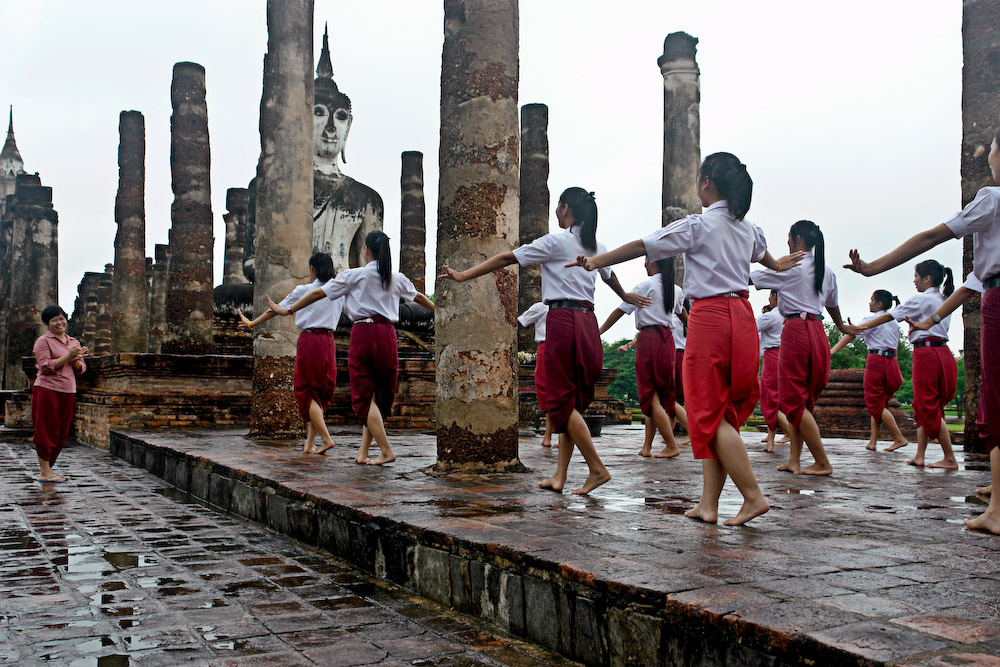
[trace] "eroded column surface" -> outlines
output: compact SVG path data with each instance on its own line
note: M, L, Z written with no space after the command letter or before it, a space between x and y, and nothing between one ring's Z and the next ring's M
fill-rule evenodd
M4 378L6 371L6 349L7 329L9 318L10 298L11 262L12 249L11 244L11 236L13 224L12 206L14 198L12 194L4 197L4 209L0 216L0 388L7 388Z
M223 284L246 284L250 281L243 274L243 252L246 229L248 198L248 190L244 188L228 188L226 200L227 212L223 217L226 227L225 261L224 265Z
M93 352L96 346L97 318L97 293L99 280L103 274L98 272L85 272L79 286L78 291L77 305L74 309L73 324L71 328L72 335L78 338L81 344L87 347ZM79 322L77 323L77 309L79 309Z
M111 353L128 352L146 352L148 344L148 298L145 250L144 166L145 150L144 117L139 111L124 111L120 113L119 183L115 206L115 219L118 226L115 242L114 273L111 301Z
M171 209L171 228L169 234L170 257L166 301L167 326L162 345L162 352L176 354L210 354L216 352L213 331L213 242L210 176L211 159L209 141L204 67L196 63L182 62L174 65L171 87L171 170L174 199Z
M149 320L148 353L159 354L162 348L163 337L166 330L166 302L169 256L169 246L165 244L156 244L154 248L154 261L150 286L149 303Z
M112 306L111 301L115 269L113 264L106 264L104 273L100 275L97 285L96 298L97 296L95 321L96 327L94 345L90 352L96 356L110 354L112 350Z
M267 0L268 51L265 56L260 118L261 155L255 186L254 312L264 312L267 307L265 295L285 296L298 284L308 281L308 263L313 237L313 124L314 83L312 72L313 32L313 0ZM292 317L275 317L254 330L253 394L251 400L251 437L295 438L302 433L302 425L294 401L293 370L297 332Z
M426 243L425 206L423 172L423 154L418 151L404 151L401 156L401 195L400 272L410 278L418 292L425 293L426 253L425 249Z
M527 244L548 233L550 194L548 186L549 166L549 147L547 134L548 108L545 104L528 104L521 107L520 131L521 135L521 154L519 192L520 200L519 223L519 245ZM541 281L540 266L519 267L518 298L518 312L524 312L533 304L541 300ZM518 339L518 350L535 353L534 328L519 328Z
M963 136L961 156L962 206L969 204L981 187L994 186L987 160L991 144L1000 122L1000 0L964 0L962 30L963 41L962 104ZM977 295L963 305L965 376L964 399L965 418L964 447L967 451L985 451L984 443L979 440L976 422L981 377L980 356L980 299ZM973 271L973 249L971 236L963 240L963 278Z
M700 73L696 60L696 50L698 39L684 32L674 32L665 37L663 54L657 60L663 78L664 90L664 127L661 207L662 226L702 210L697 193L697 175L700 164ZM675 282L683 285L683 264L681 255L675 258Z
M52 188L41 185L37 175L18 175L12 204L10 305L7 330L6 389L27 389L28 381L22 366L22 357L31 356L34 342L46 329L40 318L41 312L46 306L58 303L58 254L57 235L58 215L52 205Z
M514 0L446 0L442 59L437 264L465 268L517 246L519 199L518 167L519 157L517 90L518 84L518 3ZM502 469L519 466L517 455L518 390L516 375L517 272L511 267L463 284L440 280L435 291L436 303L437 388L436 403L438 468Z

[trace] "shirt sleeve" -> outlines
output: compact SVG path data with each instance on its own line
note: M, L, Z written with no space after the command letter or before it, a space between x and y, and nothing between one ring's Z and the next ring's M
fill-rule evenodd
M755 233L754 246L751 258L751 262L759 262L764 256L767 250L766 239L762 230L759 226L755 225L753 226Z
M750 279L756 289L761 290L766 289L779 290L783 287L787 277L787 272L780 273L769 269L754 270L750 274Z
M691 219L695 216L689 216L672 223L666 227L657 230L642 239L645 247L647 259L651 261L656 261L681 254L688 250L692 245Z
M608 267L601 267L598 271L602 278L605 282L610 280L613 274L612 268ZM603 244L599 243L597 245L597 254L603 254L607 252L607 248Z
M962 285L966 289L977 292L981 294L985 291L984 286L980 279L976 277L974 273L970 273L968 277Z
M413 301L418 293L414 285L410 279L402 273L396 272L394 283L401 299L408 301Z
M650 281L645 281L633 287L630 291L642 296L648 296L651 291L651 286ZM617 308L627 314L632 314L638 307L623 301Z
M522 326L527 327L536 323L546 312L544 303L540 302L536 302L518 317L518 321Z
M345 295L349 292L353 281L350 280L352 274L352 270L342 271L342 272L335 277L326 282L321 288L326 295L330 300L334 300Z
M279 304L280 307L287 308L301 298L305 293L305 289L309 286L303 285L299 285L292 290Z
M684 297L683 292L679 286L674 285L674 308L672 312L679 317L683 313L684 305L683 306Z
M512 251L519 265L524 266L542 263L550 259L555 241L552 234L547 234L530 243L522 246Z
M826 280L824 284L825 294L825 308L835 308L839 306L839 293L836 276L827 266L826 269Z
M915 316L919 315L921 297L918 293L889 312L896 321L902 321L908 316Z
M976 197L960 212L944 224L950 229L956 238L962 237L973 233L985 231L1000 219L1000 195L995 188L986 187L979 190Z
M51 350L47 340L42 336L37 339L33 346L33 353L38 371L42 373L51 373L56 372L51 368L52 359Z

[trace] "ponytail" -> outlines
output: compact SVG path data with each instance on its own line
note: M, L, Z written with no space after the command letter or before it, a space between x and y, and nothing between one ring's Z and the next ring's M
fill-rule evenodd
M791 237L801 237L807 248L813 249L814 255L814 288L817 294L822 293L825 275L825 242L824 237L818 225L812 221L800 220L792 225L789 233Z
M675 304L674 275L674 260L672 256L668 258L659 260L655 262L660 274L664 306L665 313L670 314L674 309Z
M365 245L369 248L377 263L377 269L380 276L383 289L388 289L392 281L392 267L388 236L380 231L372 231L366 236Z
M730 153L720 152L708 156L703 162L699 170L699 179L708 178L715 186L720 196L726 200L730 213L738 220L743 220L751 205L753 184L746 167L738 158Z
M915 267L915 272L922 277L930 277L933 286L941 288L942 294L946 297L951 295L954 291L954 277L951 269L932 259L929 259L919 263Z
M888 310L892 308L894 301L896 306L900 305L900 299L887 290L879 289L874 292L872 296L874 300L882 306L884 310Z
M597 248L596 234L598 217L598 212L594 192L589 192L579 187L569 187L560 195L559 202L568 206L576 224L580 224L580 231L581 241L585 249L596 252Z

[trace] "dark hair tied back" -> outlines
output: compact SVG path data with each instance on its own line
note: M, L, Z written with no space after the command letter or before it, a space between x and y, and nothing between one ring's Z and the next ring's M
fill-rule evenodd
M742 220L750 208L752 197L753 182L748 173L746 167L733 153L719 152L706 157L699 170L699 179L708 178L715 186L720 196L726 200L730 212L737 220Z
M873 299L879 304L880 304L883 310L889 310L892 306L894 302L897 307L900 303L900 301L897 297L887 290L880 289L873 292Z
M569 187L560 195L559 202L567 205L574 218L575 222L580 225L581 242L585 248L593 252L597 251L596 234L598 215L594 192L589 192L579 187Z
M389 237L381 231L372 231L366 236L365 245L369 248L377 263L377 267L383 289L388 289L392 281L392 268L390 251L389 246Z
M674 258L670 257L664 259L656 260L656 265L659 270L663 295L664 307L665 313L670 314L674 309L675 304L674 275Z
M334 277L334 268L332 259L329 254L322 252L316 252L309 258L309 266L313 268L315 273L316 279L324 283L328 281Z
M818 225L812 221L800 220L792 225L789 233L791 237L801 237L807 248L812 249L814 254L814 288L817 294L822 293L825 274L825 244L824 237Z
M954 277L951 269L932 259L929 259L919 263L915 266L915 270L918 275L922 277L930 277L933 287L940 287L942 294L946 297L951 295L954 291Z

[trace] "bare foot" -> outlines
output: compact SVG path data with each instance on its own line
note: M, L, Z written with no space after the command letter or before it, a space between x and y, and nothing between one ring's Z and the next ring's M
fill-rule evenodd
M876 451L877 448L876 443L869 442L869 444L864 448L869 451Z
M645 457L649 457L652 455L651 446L652 445L648 446L645 446L640 450L639 455Z
M685 439L676 443L678 447L685 447L690 446L690 438L685 438Z
M565 478L559 479L555 475L539 483L540 488L560 493L564 490Z
M821 465L817 463L814 463L800 470L796 471L796 474L810 475L819 476L832 475L833 469L831 465Z
M908 464L919 467L924 467L924 457L915 457L907 461Z
M717 509L708 509L702 507L701 503L683 513L686 517L700 520L704 522L713 524L717 523L718 516Z
M382 453L373 460L367 462L368 465L376 466L381 465L392 462L396 460L396 458L392 452L387 455Z
M763 514L770 510L770 506L762 496L757 502L751 503L746 500L736 516L723 522L724 525L731 526L737 526L742 525L754 518Z
M680 450L675 444L672 448L668 446L664 447L661 451L653 455L653 458L672 458L680 455Z
M362 456L360 453L356 458L355 460L357 464L359 464L364 465L368 463L367 456Z
M591 472L587 479L582 487L573 490L572 493L576 495L585 495L602 485L611 479L610 473L604 468L603 472L597 473Z
M543 447L547 448L551 448L552 446L551 440L542 440L541 445Z
M786 436L779 440L777 444L785 444L790 442L790 438L786 435Z
M787 472L798 474L801 469L801 465L798 463L787 462L777 467L777 470Z
M903 447L908 446L909 442L905 440L901 441L896 441L890 446L885 448L884 451L889 452L894 451Z
M49 476L42 476L38 478L38 482L59 483L66 482L68 478L64 476L56 474Z
M768 438L766 437L760 440L761 443L765 443L768 442Z
M939 461L934 462L926 465L926 467L933 468L939 468L951 470L957 470L959 466L954 458L950 459L946 458Z
M304 444L303 449L303 453L306 454L311 454L315 453L315 450L312 443L308 442Z
M968 519L964 520L964 524L972 530L988 532L993 534L1000 535L1000 512L992 511L988 510L974 519Z
M989 486L980 487L975 490L975 494L982 495L988 496L992 495L992 485L987 485Z
M314 449L311 453L319 455L325 455L328 450L332 449L336 444L332 441L329 443L324 445L317 449Z
M774 450L774 445L775 444L771 443L765 447L763 451L766 453L774 453L775 449Z

